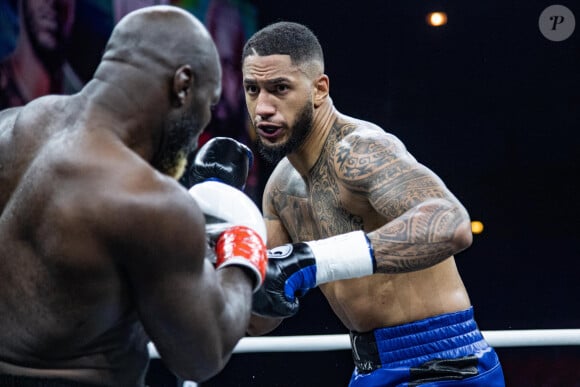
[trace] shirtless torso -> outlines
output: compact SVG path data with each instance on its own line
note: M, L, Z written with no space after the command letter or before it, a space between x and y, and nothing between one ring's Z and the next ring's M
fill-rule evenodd
M349 386L396 386L437 380L458 381L469 378L481 386L503 385L503 376L496 355L484 340L475 323L469 298L456 266L454 256L473 243L469 213L435 173L415 159L397 137L375 124L343 115L336 110L329 94L329 77L324 72L324 56L317 38L306 26L292 22L277 22L263 28L247 40L242 57L246 103L264 156L277 164L265 188L263 206L271 251L268 279L254 300L254 314L248 333L263 334L274 329L282 320L298 312L299 300L310 288L319 287L335 313L350 332L355 367ZM360 92L374 86L372 75L352 73L359 80ZM453 362L467 360L468 367L438 367L449 360Z
M168 369L183 379L201 381L213 376L224 367L239 339L244 336L250 316L254 275L236 263L217 270L205 256L207 242L204 215L196 201L178 182L184 159L211 118L211 107L219 100L221 72L217 51L206 28L190 13L174 6L151 6L129 13L115 28L93 79L77 94L69 96L45 96L32 101L25 106L0 111L0 374L12 378L61 379L65 381L124 387L144 385L149 359L147 344L152 341Z
M265 214L269 231L271 247L286 243L320 239L356 230L363 229L373 241L376 249L381 247L373 238L378 228L398 217L403 209L395 203L407 203L426 194L434 195L434 190L441 189L435 196L446 196L445 189L432 185L427 192L418 187L399 196L403 162L397 160L397 154L405 150L399 141L372 124L337 114L317 161L306 176L301 176L286 159L282 161L272 175L267 188ZM443 313L466 309L470 306L469 298L457 270L453 256L424 270L396 274L396 258L392 265L393 272L355 279L331 282L319 286L335 312L349 330L363 332L379 327L396 325ZM386 243L397 243L391 234L391 241L384 239ZM368 148L363 144L374 144L374 150ZM343 164L345 155L349 157L348 164ZM424 169L417 164L414 168ZM367 190L372 185L372 193ZM428 225L413 225L417 227Z
M2 186L0 229L0 255L2 262L0 273L0 314L6 318L0 319L0 372L13 373L24 364L29 375L74 375L80 380L126 381L138 379L147 362L147 340L138 321L122 268L121 254L111 254L110 245L116 232L122 233L123 206L122 201L139 199L139 190L131 180L149 181L154 186L155 178L145 165L117 141L102 132L92 132L83 128L81 117L71 108L71 100L48 96L22 109L12 109L1 113L15 118L4 122L0 139L0 179ZM62 119L51 113L65 110L72 112ZM172 185L168 182L158 182L158 192L162 193L162 187Z

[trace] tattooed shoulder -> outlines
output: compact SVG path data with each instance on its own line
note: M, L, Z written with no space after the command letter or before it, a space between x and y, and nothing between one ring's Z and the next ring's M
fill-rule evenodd
M373 179L376 174L385 169L396 165L402 156L408 156L407 152L402 142L394 136L371 124L367 125L364 123L354 128L355 129L344 130L345 135L336 143L333 160L334 166L337 176L347 183L358 185L363 184L366 180Z

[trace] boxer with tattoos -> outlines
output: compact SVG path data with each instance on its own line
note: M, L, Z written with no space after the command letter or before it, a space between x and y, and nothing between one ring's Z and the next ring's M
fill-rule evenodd
M355 367L349 386L413 386L427 383L431 386L504 386L503 372L495 351L484 339L474 319L472 306L453 257L470 246L472 237L468 212L437 175L413 157L398 138L372 123L346 116L337 111L329 95L329 77L325 75L323 53L317 38L307 27L297 23L279 22L261 29L247 41L242 55L243 83L248 111L258 138L261 154L277 165L264 191L263 209L268 234L269 260L264 287L254 295L253 315L249 333L255 335L268 333L298 311L299 300L311 288L319 286L335 313L350 331ZM361 84L373 81L361 75Z

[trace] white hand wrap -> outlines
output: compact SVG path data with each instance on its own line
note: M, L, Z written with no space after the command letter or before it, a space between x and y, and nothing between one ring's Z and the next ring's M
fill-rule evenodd
M316 285L343 279L355 278L373 274L375 267L375 260L371 245L363 231L356 231L320 240L306 242L311 248L316 261L317 270L316 273Z

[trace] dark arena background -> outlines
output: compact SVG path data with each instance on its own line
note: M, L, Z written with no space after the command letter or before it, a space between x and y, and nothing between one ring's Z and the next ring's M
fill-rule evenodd
M580 328L580 220L578 186L580 163L580 1L506 0L468 1L414 0L384 1L262 0L232 1L227 5L215 0L169 1L191 11L210 27L222 54L224 71L231 71L235 81L231 89L233 102L224 115L216 114L205 136L228 135L251 144L252 136L246 123L240 77L239 49L247 37L270 22L285 20L304 23L316 33L323 47L333 102L341 113L374 122L403 140L411 154L438 174L465 205L473 220L482 221L483 232L475 235L472 247L455 257L475 310L480 330L506 330ZM223 372L199 386L346 386L353 368L350 351L235 353ZM72 92L91 77L116 18L131 9L158 1L77 0L66 66L71 79L65 92ZM580 346L497 347L508 386L580 386ZM318 289L304 297L300 313L284 322L272 335L342 334L347 332L331 311ZM0 0L0 58L11 54L18 33L17 0ZM248 193L259 204L262 186L272 168L259 158L248 182ZM180 385L157 358L153 360L147 377L150 387ZM564 6L576 18L552 19L542 11L551 6ZM442 26L430 26L427 16L435 11L444 12L448 21Z

